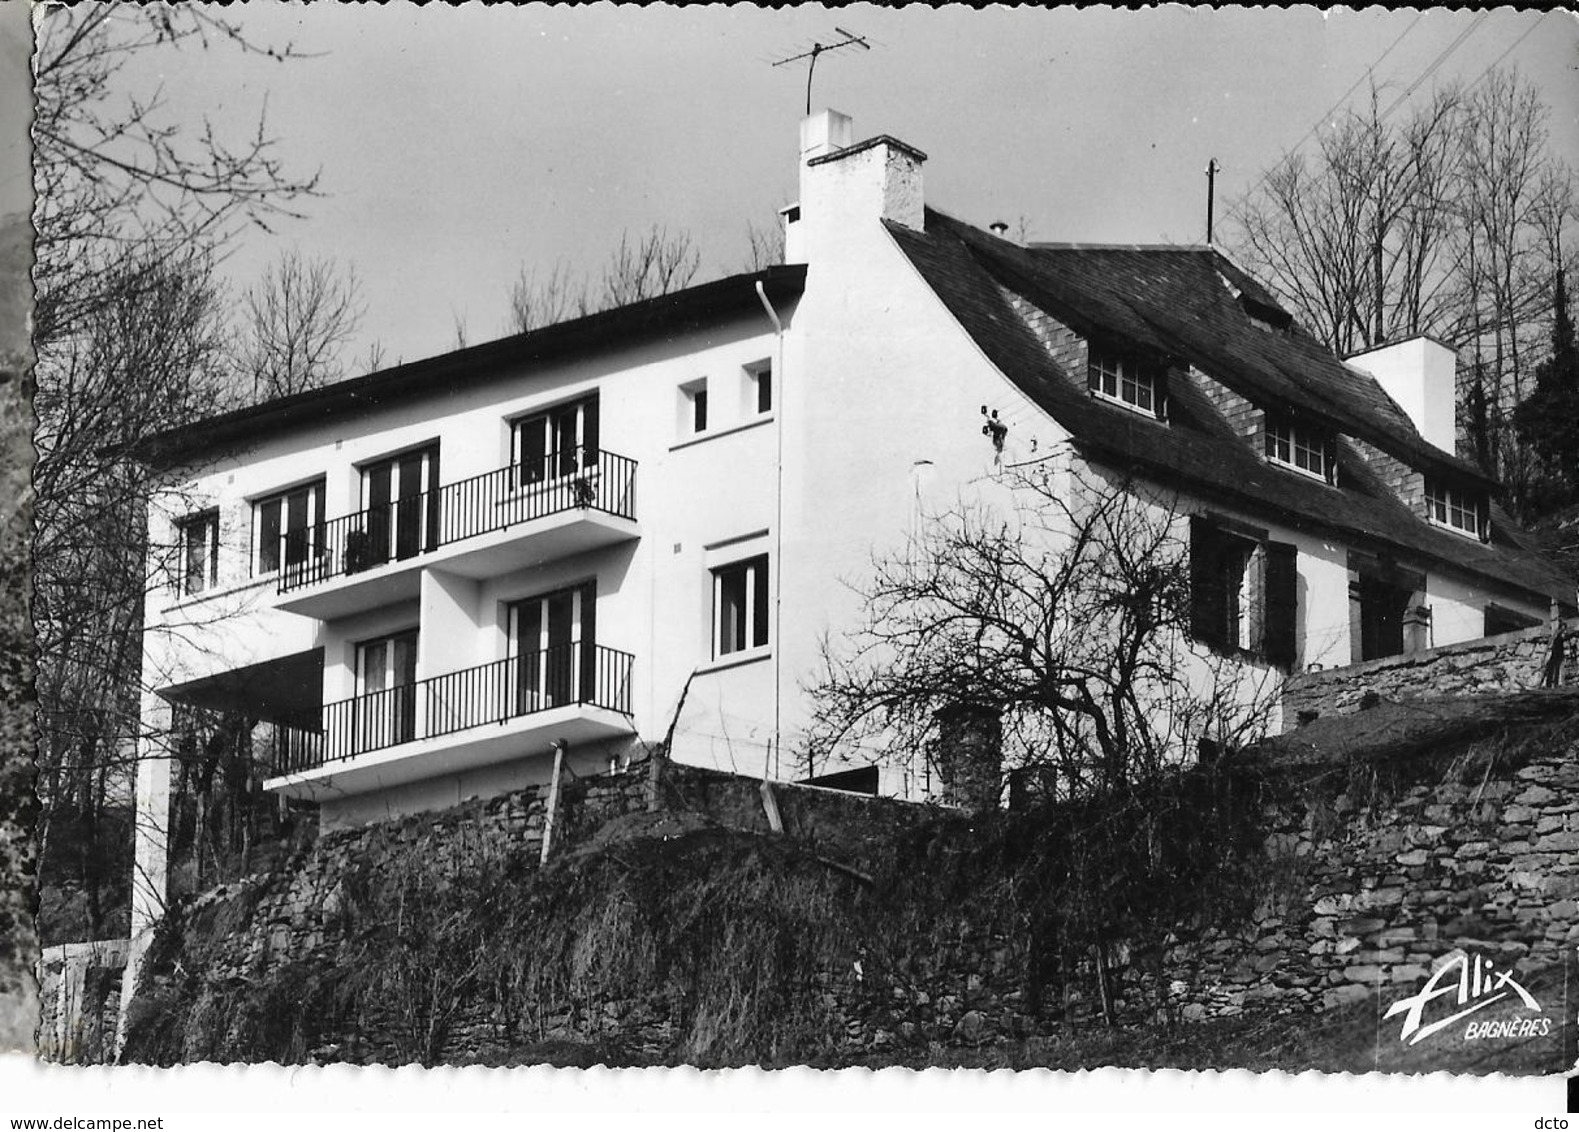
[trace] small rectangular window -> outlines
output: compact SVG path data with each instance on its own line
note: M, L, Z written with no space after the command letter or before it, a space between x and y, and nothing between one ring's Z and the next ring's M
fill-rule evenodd
M1137 410L1150 415L1159 415L1161 400L1156 373L1140 364L1136 359L1103 353L1093 350L1090 355L1088 374L1088 388L1099 397Z
M706 433L709 422L708 380L704 377L679 385L677 393L676 433L681 439Z
M1332 437L1323 430L1285 420L1269 418L1266 425L1266 456L1270 461L1329 483L1335 482L1335 447Z
M773 376L770 362L761 362L749 370L754 387L755 397L755 410L757 414L765 414L773 410Z
M715 659L749 649L765 646L768 642L768 559L765 554L715 569L713 573L714 605L713 630L713 655Z
M180 549L180 574L178 580L178 591L184 595L196 595L214 587L218 580L219 518L218 510L209 510L182 520L178 525Z
M1486 539L1489 524L1489 500L1485 493L1452 486L1436 480L1428 480L1426 486L1426 502L1428 519L1435 524L1481 539Z

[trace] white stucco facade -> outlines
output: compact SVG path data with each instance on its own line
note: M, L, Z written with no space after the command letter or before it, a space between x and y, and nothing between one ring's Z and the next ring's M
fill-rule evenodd
M415 631L412 669L399 677L423 688L401 724L411 736L278 772L266 788L319 802L325 828L443 806L547 780L557 742L576 773L597 773L673 735L673 759L756 776L794 780L840 768L805 765L801 748L824 636L858 619L856 584L923 514L964 496L991 497L1003 468L1069 451L1069 432L993 364L917 271L883 223L924 226L923 155L889 138L851 147L847 121L819 116L802 133L801 198L787 238L788 261L807 265L803 290L775 300L743 276L744 302L683 329L596 344L547 361L495 366L365 410L269 431L174 478L149 518L154 546L176 547L182 520L218 508L217 577L199 593L180 598L175 575L152 588L147 607L148 733L162 734L170 700L249 707L258 717L308 732L331 711L354 725L367 682L367 645ZM520 463L517 421L596 396L601 483L624 477L617 507L563 506L366 569L281 590L278 571L258 571L258 502L321 479L320 516L330 524L365 508L365 469L391 456L438 446L436 482L443 489L507 473ZM1331 667L1352 661L1350 546L1301 522L1280 523L1178 493L1178 513L1208 507L1298 548L1297 665ZM607 668L578 667L575 679L599 684L589 703L572 696L536 711L467 707L488 696L520 696L523 685L491 668L519 655L523 602L573 592L556 608L578 646L612 650ZM162 908L170 768L151 739L139 768L139 860L133 931L144 929ZM1487 595L1449 570L1428 573L1433 645L1480 636ZM743 648L719 651L720 570L766 561L765 600L748 572L749 618L767 601L765 642L747 625ZM913 799L926 795L925 767L882 765L880 790ZM984 410L1014 425L1001 455L982 431ZM516 506L507 497L454 495L454 509ZM1254 680L1262 688L1278 674L1261 665Z

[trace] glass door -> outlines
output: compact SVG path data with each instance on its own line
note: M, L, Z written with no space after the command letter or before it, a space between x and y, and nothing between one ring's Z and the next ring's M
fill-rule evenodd
M518 470L518 485L527 486L574 475L578 472L596 467L598 460L598 399L594 396L557 406L544 412L531 415L516 422L513 440L513 464Z
M411 630L366 642L358 646L354 751L376 750L410 741L415 737L416 707L415 687L418 631Z
M362 506L365 517L365 551L358 554L360 567L409 558L437 546L439 530L438 447L434 445L362 466Z
M589 585L561 590L516 603L511 609L511 651L516 660L516 693L514 714L525 714L591 698L594 645L595 590Z

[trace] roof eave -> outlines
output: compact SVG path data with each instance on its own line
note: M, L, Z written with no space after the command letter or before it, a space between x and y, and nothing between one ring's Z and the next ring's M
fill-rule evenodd
M210 417L145 438L132 450L132 456L155 468L165 468L293 427L432 393L447 378L491 372L505 365L546 361L554 357L607 350L623 342L638 342L658 333L696 326L711 317L741 309L761 309L755 286L759 282L772 301L796 297L804 288L805 265L777 265L759 271L735 275L639 302L416 361Z

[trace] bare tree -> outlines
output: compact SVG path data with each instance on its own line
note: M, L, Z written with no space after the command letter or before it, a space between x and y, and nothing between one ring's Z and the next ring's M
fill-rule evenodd
M603 273L598 310L618 307L660 296L687 287L700 266L700 252L694 248L689 234L684 232L671 236L667 229L654 225L644 237L634 243L625 232Z
M164 559L147 541L148 476L130 452L144 437L227 405L219 298L207 257L195 253L179 261L161 249L145 257L120 257L99 267L100 300L78 320L72 336L50 343L48 377L37 384L33 617L37 645L39 845L41 887L48 890L66 864L82 880L87 932L102 935L111 911L103 896L128 877L121 838L130 828L106 822L109 808L126 811L140 711L143 606L150 562ZM57 847L57 828L64 823L71 832Z
M263 225L297 214L294 206L315 193L316 178L288 174L262 117L251 135L222 138L206 123L195 129L169 113L162 90L133 90L127 79L130 62L165 50L222 44L237 51L284 61L299 55L292 45L261 45L245 35L237 19L202 5L158 6L87 4L41 6L36 16L34 149L37 243L35 336L43 344L72 331L94 303L116 300L100 286L94 265L110 260L115 249L134 249L139 259L223 244L244 223Z
M1487 469L1506 478L1519 504L1529 464L1506 425L1509 412L1530 391L1531 352L1543 346L1550 281L1562 264L1563 235L1576 217L1572 171L1548 150L1548 110L1536 92L1512 73L1493 71L1471 89L1446 88L1405 120L1390 119L1374 92L1366 111L1345 113L1320 139L1314 153L1291 153L1231 212L1230 248L1291 305L1307 328L1342 356L1417 334L1431 334L1468 355L1459 393L1460 417L1471 450Z
M253 398L259 400L280 397L327 385L344 377L343 350L359 325L364 312L359 300L359 283L353 269L341 269L332 259L305 259L295 251L283 254L242 297L245 324L234 361L241 378L250 384Z
M535 269L530 270L523 264L511 289L509 327L512 333L524 333L568 319L590 313L586 282L573 280L568 265L562 260L557 262L545 278L539 279Z
M77 931L100 935L112 921L111 878L125 879L128 846L106 817L129 802L139 713L142 616L149 558L160 559L163 549L147 546L148 476L132 452L149 435L229 406L214 259L241 227L289 218L315 191L315 177L294 177L286 168L263 119L239 135L225 135L166 104L162 89L136 86L137 62L166 51L218 48L283 60L298 55L291 46L262 45L244 35L238 20L204 6L91 5L41 7L36 14L34 157L37 227L34 324L38 462L35 477L33 618L38 649L40 887L48 898L65 870L83 879L87 907Z
M929 519L896 553L877 557L871 581L858 588L865 610L846 640L824 645L826 673L811 690L816 706L809 743L814 760L855 744L898 758L929 749L946 788L973 769L951 765L947 744L965 737L951 724L963 714L992 729L1006 766L1054 768L1068 790L1118 789L1149 777L1201 738L1232 747L1264 725L1267 687L1253 688L1246 668L1192 646L1189 637L1190 578L1180 518L1166 501L1144 499L1131 485L1090 474L1049 474L1046 465L1003 472L1010 498L1008 505L964 505Z
M644 238L633 242L628 232L623 234L618 247L612 252L595 289L585 280L574 277L565 261L560 261L541 279L535 270L522 266L511 289L508 327L512 333L525 333L566 320L664 295L689 285L700 265L700 252L693 247L689 233L672 234L655 224Z
M773 223L765 227L760 227L754 222L749 222L747 231L748 253L745 269L750 272L756 272L771 266L783 264L785 260L785 233L782 223Z

